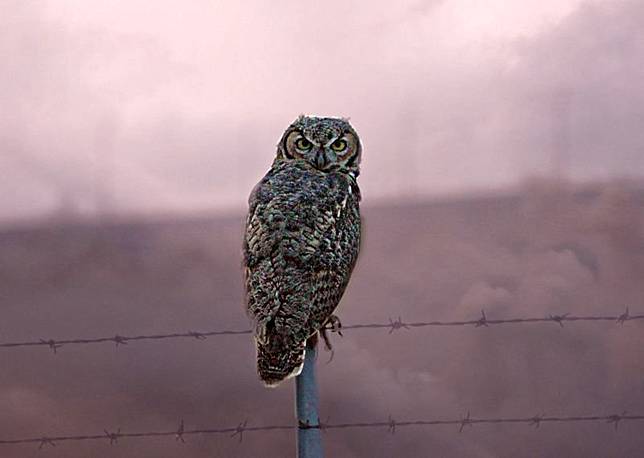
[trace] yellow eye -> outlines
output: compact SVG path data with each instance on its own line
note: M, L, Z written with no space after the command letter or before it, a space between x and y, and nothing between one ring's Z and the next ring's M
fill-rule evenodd
M332 143L331 147L334 151L339 152L343 151L347 148L347 144L346 140L342 139L339 139Z
M301 137L296 140L295 145L297 149L306 151L312 148L312 143L306 139L302 137Z

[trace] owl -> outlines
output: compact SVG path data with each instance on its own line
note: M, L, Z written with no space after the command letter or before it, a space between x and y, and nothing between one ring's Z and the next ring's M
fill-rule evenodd
M346 119L301 116L284 131L277 147L277 153L270 169L251 192L243 245L247 313L253 319L259 378L268 386L275 386L286 379L297 375L302 371L307 341L321 333L327 343L325 328L339 329L339 320L334 314L351 276L360 249L361 221L359 206L361 196L357 181L360 169L361 143L356 132Z

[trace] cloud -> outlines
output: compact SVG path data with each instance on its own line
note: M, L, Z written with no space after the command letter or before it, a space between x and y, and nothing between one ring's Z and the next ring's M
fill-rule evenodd
M372 199L411 194L439 194L512 185L523 176L552 171L556 136L567 135L570 148L560 166L576 179L602 178L622 174L641 175L639 123L642 89L637 69L641 68L639 16L643 15L637 1L588 3L574 11L577 1L540 3L529 8L492 2L483 10L470 0L373 4L366 12L359 3L251 5L196 3L182 9L182 21L177 21L173 2L162 2L154 13L142 2L113 2L108 6L87 2L74 8L46 3L15 3L3 21L1 49L7 71L0 77L3 108L0 138L3 194L16 194L16 202L0 201L0 213L4 219L38 214L60 207L91 214L110 199L114 210L155 212L243 206L247 192L270 164L279 133L301 112L350 116L365 141L364 194ZM568 129L553 111L554 97L563 91L570 94ZM161 190L163 197L153 206L147 196Z

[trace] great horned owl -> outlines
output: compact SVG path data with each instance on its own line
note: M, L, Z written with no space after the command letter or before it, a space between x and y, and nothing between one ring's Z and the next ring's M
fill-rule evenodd
M299 374L303 365L307 339L324 332L325 325L340 323L333 314L347 285L359 252L361 228L359 207L360 193L357 182L361 157L361 144L357 134L346 119L300 116L284 133L277 147L277 154L269 171L251 192L243 247L247 312L254 321L258 375L267 386L274 386L288 378Z

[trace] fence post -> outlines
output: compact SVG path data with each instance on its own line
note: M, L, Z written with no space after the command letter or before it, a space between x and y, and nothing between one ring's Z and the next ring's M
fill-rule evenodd
M307 343L304 365L301 373L296 378L296 414L298 423L297 446L297 458L323 458L321 435L321 430L319 427L307 428L307 426L319 426L319 404L318 389L315 374L316 346L317 342L317 338L310 338Z

